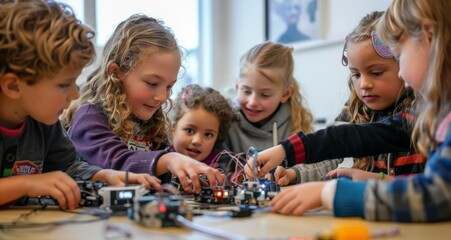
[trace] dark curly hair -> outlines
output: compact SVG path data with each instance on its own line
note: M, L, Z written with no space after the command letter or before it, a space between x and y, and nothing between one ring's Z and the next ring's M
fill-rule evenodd
M172 119L175 123L190 109L204 108L205 110L214 114L219 118L219 124L218 137L215 143L215 147L218 148L223 142L233 122L238 122L239 118L237 113L231 105L230 101L228 100L217 91L209 87L204 88L196 84L190 84L182 89L179 93L175 101L172 111Z

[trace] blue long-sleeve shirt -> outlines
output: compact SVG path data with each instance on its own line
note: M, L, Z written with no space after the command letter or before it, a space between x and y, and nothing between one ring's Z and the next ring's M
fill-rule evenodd
M451 220L451 112L443 124L447 126L445 138L435 151L432 152L427 162L425 172L414 176L404 177L398 177L390 182L386 182L371 180L366 183L362 182L354 182L343 180L337 182L333 206L335 216L359 216L364 217L369 220L409 222L430 222Z

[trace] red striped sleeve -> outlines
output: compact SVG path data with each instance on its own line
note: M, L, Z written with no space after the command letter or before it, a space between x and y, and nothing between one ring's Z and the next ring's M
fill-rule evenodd
M419 154L413 154L413 155L398 157L395 162L395 166L400 166L404 165L413 164L423 163L427 160L426 159L423 155Z
M412 115L408 113L404 112L401 114L402 117L410 121L414 121L415 119L416 118Z
M288 139L289 141L292 145L294 151L296 164L305 163L305 150L303 142L301 138L301 137L296 134L292 134Z

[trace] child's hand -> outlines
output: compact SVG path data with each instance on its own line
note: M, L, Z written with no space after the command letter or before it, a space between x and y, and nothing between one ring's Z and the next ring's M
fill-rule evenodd
M285 169L284 167L280 166L278 166L274 174L275 180L275 182L281 186L284 186L296 183L296 172L292 169Z
M321 198L322 190L326 182L309 182L307 183L301 184L289 187L283 188L270 203L273 212L279 213L287 215L303 215L307 211L313 209L318 208L322 206Z
M258 157L256 167L257 165L256 173L258 177L262 177L272 169L279 165L286 157L285 151L281 145L278 145L258 153ZM254 159L250 158L246 164L244 170L246 176L250 179L254 178L252 171L252 166Z
M126 182L126 172L109 169L103 169L98 172L93 176L92 180L94 181L99 180L105 182L110 185L117 186L124 186ZM141 174L134 173L128 172L128 184L142 184L148 189L153 186L156 190L160 190L160 186L161 180L148 174L141 173Z
M355 181L366 181L370 179L379 179L381 178L379 173L375 173L364 171L359 169L347 168L337 168L337 169L330 171L326 176L327 178L331 178L348 177L352 180Z
M199 175L204 173L208 180L211 188L216 190L216 183L223 185L224 177L219 170L210 167L203 163L193 159L189 157L178 153L173 152L171 153L167 153L160 157L157 164L157 172L161 173L162 171L165 172L160 168L166 167L174 176L178 177L180 182L183 187L184 191L189 193L193 191L197 193L201 193L201 188Z
M25 180L26 190L26 195L30 197L46 196L50 196L56 199L58 203L60 208L65 209L73 209L78 208L81 196L80 191L76 182L70 176L63 172L59 171L55 171L53 172L45 173L41 174L31 175L24 176Z

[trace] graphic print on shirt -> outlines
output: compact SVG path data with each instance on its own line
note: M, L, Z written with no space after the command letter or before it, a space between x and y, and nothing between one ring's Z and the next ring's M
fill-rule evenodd
M128 141L128 147L130 150L137 151L141 150L142 151L150 151L152 146L151 146L147 143L147 139L145 136L141 136L138 134L134 134L132 138Z
M13 175L24 175L37 174L42 172L42 168L43 166L42 161L38 166L36 163L29 160L23 160L19 161L16 161L14 165L13 171Z
M0 164L0 171L1 177L7 177L11 176L13 167L16 160L17 146L18 145L15 145L7 147L2 157Z

